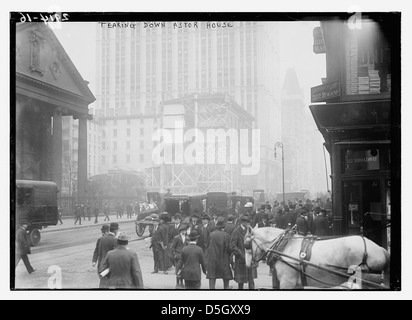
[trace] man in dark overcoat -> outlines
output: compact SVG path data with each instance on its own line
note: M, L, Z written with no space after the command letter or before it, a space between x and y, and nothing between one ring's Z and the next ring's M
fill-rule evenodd
M253 290L255 288L254 283L254 278L257 278L257 271L255 267L247 268L245 259L245 255L244 238L246 234L248 226L250 226L250 219L249 215L243 215L240 219L240 225L232 232L230 242L230 246L231 250L235 257L234 275L234 279L238 284L238 289L242 291L244 283L248 283L248 287Z
M174 264L176 268L175 270L176 272L176 289L179 289L184 287L183 283L183 279L179 276L177 275L179 274L178 265L181 255L183 248L187 245L189 241L187 236L187 232L188 226L185 224L181 224L179 228L180 233L174 237L170 247L170 250L174 260Z
M31 252L29 240L27 232L26 233L27 224L20 224L16 231L16 249L15 262L15 266L16 268L21 259L22 260L29 274L33 273L35 271L31 265L28 256Z
M183 248L180 261L178 265L181 275L185 282L185 289L200 289L201 285L201 270L206 275L206 268L203 251L196 243L199 236L198 232L194 229L189 236L189 244Z
M234 223L234 221L235 217L231 214L230 213L227 217L227 222L225 227L224 230L226 232L230 235L231 235L233 231L236 227Z
M307 208L304 208L300 209L300 215L296 220L297 229L297 233L300 235L305 236L309 233L310 233L308 222L307 220L308 210Z
M319 214L315 220L314 223L315 227L314 234L318 236L327 236L330 234L330 230L327 216L326 215L327 212L326 209L321 209Z
M107 288L112 289L144 289L143 280L140 266L136 252L132 251L127 248L129 238L124 235L120 235L117 240L117 245L116 249L109 251L103 263L102 268L103 271L109 269L107 284Z
M92 266L95 267L97 261L97 270L99 274L103 271L102 268L102 263L106 257L107 253L112 250L116 248L117 242L116 236L118 232L119 228L118 223L111 223L108 229L108 233L99 238L96 244L96 247L93 255L92 262ZM107 278L101 278L100 281L99 288L106 288ZM101 230L103 235L105 232L105 225L103 225Z
M208 214L204 213L201 217L202 224L198 229L199 235L199 239L198 244L203 250L204 251L206 260L207 260L206 250L209 243L209 239L210 233L208 228L210 220L210 218Z
M207 263L207 279L209 279L209 288L213 290L215 289L216 279L223 279L224 289L229 289L229 282L233 277L232 272L230 268L230 257L231 253L230 244L230 235L222 229L226 228L225 227L225 219L220 216L215 226L217 228L210 235L209 240L209 244L207 250L207 254L208 258Z
M157 218L154 220L155 224L153 229L151 245L150 247L153 251L154 265L154 270L152 274L158 273L159 270L164 272L165 275L167 272L165 261L165 255L167 251L168 239L168 232L167 228L165 224L165 215L161 214L161 218Z
M79 204L77 203L76 202L74 209L75 220L74 224L76 225L79 220L79 225L81 225L81 209Z

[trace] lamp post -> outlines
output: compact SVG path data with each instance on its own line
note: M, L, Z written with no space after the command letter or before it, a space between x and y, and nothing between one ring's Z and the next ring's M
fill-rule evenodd
M282 159L281 157L282 163L282 186L283 202L285 205L285 200L284 183L284 152L283 143L281 142L276 142L274 149L274 157L277 158L276 153L276 148L281 148L282 150Z

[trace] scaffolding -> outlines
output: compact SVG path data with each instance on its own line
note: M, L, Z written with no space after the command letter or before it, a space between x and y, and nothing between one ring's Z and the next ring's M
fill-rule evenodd
M163 164L159 166L146 169L146 185L149 190L164 191L168 189L177 194L192 193L204 193L212 191L221 191L232 192L230 191L241 189L239 183L240 165L227 163L223 164L215 163L205 163L201 164ZM181 115L184 119L184 129L187 130L193 128L199 129L201 132L205 132L209 129L252 129L253 117L226 94L210 94L208 95L192 95L177 99L162 102L162 119L163 119L168 112L168 108L177 105L183 106ZM214 149L204 148L205 158L221 154L228 151L227 146L217 143Z

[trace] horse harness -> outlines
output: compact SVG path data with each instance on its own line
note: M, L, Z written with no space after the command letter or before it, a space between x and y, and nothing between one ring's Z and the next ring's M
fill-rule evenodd
M278 260L285 263L294 269L300 272L302 286L308 286L307 277L319 282L323 282L310 276L306 272L306 262L310 261L312 253L312 249L315 241L319 241L331 239L337 237L319 237L311 235L306 236L303 238L299 255L299 263L298 268L293 267L292 265L284 260L281 255L289 241L297 234L296 225L295 227L288 229L276 238L272 245L258 261L254 261L254 264L265 258L267 259L267 264L271 266ZM357 266L361 267L366 267L368 271L370 269L367 263L368 255L365 237L361 236L364 246L364 254L361 263ZM326 266L329 267L338 269L347 270L347 268L327 264ZM255 242L261 251L265 251L259 245ZM281 253L276 255L273 251Z

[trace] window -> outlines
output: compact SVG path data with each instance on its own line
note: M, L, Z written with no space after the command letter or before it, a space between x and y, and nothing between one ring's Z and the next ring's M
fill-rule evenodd
M127 163L130 163L130 155L127 155L127 161L126 159Z
M130 125L130 119L127 120L127 125Z
M130 149L130 141L127 141L127 149Z
M142 141L140 141L140 149L143 149L144 147L144 142Z
M117 163L117 156L115 155L112 156L112 161L114 164Z
M114 120L113 124L116 126L117 124L117 120Z
M127 128L127 137L130 137L130 128Z
M106 149L106 145L105 142L102 142L102 149L105 150Z
M102 162L102 164L105 164L105 158L104 154L101 158Z
M140 162L144 162L144 155L142 154L140 154L139 158Z
M114 129L113 132L113 137L117 137L117 129Z
M142 127L140 130L140 135L143 136L144 134L144 130Z
M113 149L116 150L117 150L117 142L113 142Z

